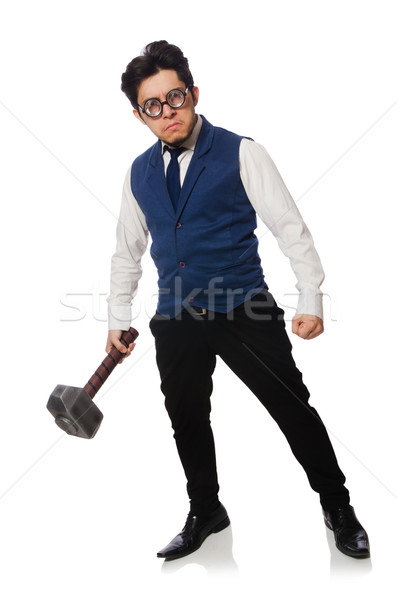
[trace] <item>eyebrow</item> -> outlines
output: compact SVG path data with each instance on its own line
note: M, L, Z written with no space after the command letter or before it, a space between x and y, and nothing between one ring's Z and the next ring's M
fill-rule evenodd
M161 102L160 98L159 98L155 96L150 96L150 97L146 99L142 102L142 107L148 101L154 99L158 100ZM185 92L185 89L182 89L180 85L179 87L174 87L169 90L165 95L165 98L171 91L175 90L178 90L184 92Z

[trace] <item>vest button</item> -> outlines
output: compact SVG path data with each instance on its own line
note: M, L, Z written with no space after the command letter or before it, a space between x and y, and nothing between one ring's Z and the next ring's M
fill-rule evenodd
M186 265L186 263L181 261L179 264L180 269L181 268L184 268Z
M182 225L179 221L176 226L177 229L181 228Z

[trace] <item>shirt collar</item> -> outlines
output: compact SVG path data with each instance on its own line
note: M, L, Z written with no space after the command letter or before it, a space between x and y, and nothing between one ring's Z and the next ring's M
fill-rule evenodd
M194 151L196 143L200 133L202 125L202 119L200 115L197 115L197 120L192 132L188 139L183 143L183 147L190 150ZM162 141L162 153L163 155L165 151L164 147L168 145Z

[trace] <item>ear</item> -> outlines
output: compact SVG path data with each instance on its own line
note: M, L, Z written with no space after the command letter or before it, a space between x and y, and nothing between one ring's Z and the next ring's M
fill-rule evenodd
M199 89L197 86L193 86L191 90L192 92L194 105L195 107L198 103L199 97Z
M141 113L138 110L134 109L133 108L133 113L136 118L143 124L146 125L146 123L142 117Z

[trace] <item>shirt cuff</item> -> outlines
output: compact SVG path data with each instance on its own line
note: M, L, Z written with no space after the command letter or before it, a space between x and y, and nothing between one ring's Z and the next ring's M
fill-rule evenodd
M128 331L130 327L131 323L131 305L108 305L108 329L111 330L117 329L116 330Z
M296 314L302 314L313 315L319 317L323 320L323 303L322 298L323 294L319 288L314 289L304 288L300 293L297 306Z

